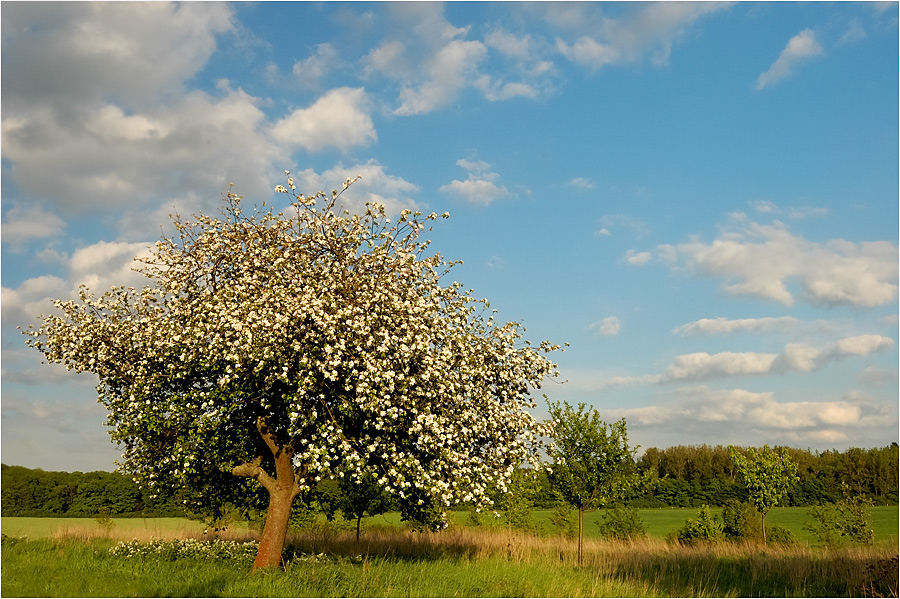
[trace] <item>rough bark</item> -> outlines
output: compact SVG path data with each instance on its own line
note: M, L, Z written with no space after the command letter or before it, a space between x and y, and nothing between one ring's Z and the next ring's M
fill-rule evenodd
M271 477L261 466L262 456L233 468L232 473L237 476L253 478L270 493L269 507L253 569L254 571L278 567L283 563L282 554L293 502L300 490L300 476L295 470L292 462L293 450L290 445L280 445L263 418L257 419L257 430L271 452L275 463L275 478Z
M287 532L294 495L289 487L270 491L269 507L256 558L254 562L253 570L267 569L279 567L283 565L282 553Z

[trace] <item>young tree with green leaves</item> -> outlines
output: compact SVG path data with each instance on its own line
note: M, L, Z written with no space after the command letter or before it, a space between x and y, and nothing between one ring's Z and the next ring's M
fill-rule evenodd
M301 195L286 172L288 186L275 187L289 205L282 211L264 207L248 210L241 197L228 192L220 216L172 217L178 235L160 240L138 270L149 278L144 289L115 287L98 297L82 286L78 300L53 302L57 311L26 332L29 345L68 369L99 375L98 399L107 409L112 439L124 448L120 468L149 486L191 489L191 500L205 506L223 492L230 498L263 490L268 497L268 510L254 569L279 566L293 500L331 474L360 481L369 476L397 499L405 516L440 527L444 510L456 502L487 503L486 489L506 482L520 463L536 462L545 428L528 411L536 406L529 393L556 371L548 355L559 347L546 342L533 346L522 342L523 329L517 322L497 323L486 300L477 300L458 283L441 283L454 263L426 252L429 243L419 238L428 223L438 217L404 210L393 224L382 205L372 204L360 216L341 209L338 192Z
M633 458L637 448L629 448L625 419L609 424L603 421L596 409L588 409L582 402L575 409L566 402L550 402L549 409L551 420L553 444L549 452L552 459L551 478L554 486L565 500L578 510L578 564L583 562L583 518L584 512L614 505L623 500L640 482Z
M336 503L346 517L352 517L356 522L356 540L358 543L360 536L361 520L367 514L371 516L380 515L390 510L390 497L372 475L366 475L356 480L348 476L339 478L341 495Z
M779 500L787 494L789 488L799 480L797 473L797 463L792 460L786 448L782 448L779 452L770 449L768 445L764 445L763 449L758 452L751 447L742 452L733 447L729 447L730 456L749 493L749 498L761 515L763 541L766 542L766 534L765 517L769 510L778 504Z

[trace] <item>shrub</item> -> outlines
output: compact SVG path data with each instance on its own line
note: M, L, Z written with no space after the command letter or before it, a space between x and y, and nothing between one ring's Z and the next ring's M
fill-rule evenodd
M609 539L627 540L646 536L647 532L647 527L640 517L636 508L619 505L606 511L602 519L597 522L601 535Z
M572 508L567 502L559 502L550 515L549 520L556 530L566 538L571 540L576 538L577 534L577 526L573 517Z
M869 509L872 502L866 498L856 496L846 498L834 504L827 504L810 508L807 513L814 521L804 523L804 529L814 534L822 544L832 547L840 545L846 540L863 545L870 545L874 543L874 532L871 527Z
M724 505L722 514L723 526L723 531L726 537L733 539L748 540L763 539L760 514L752 504L739 501L735 499L730 499Z
M796 540L792 534L788 529L778 526L769 526L767 530L766 540L768 544L772 544L784 546L790 546L795 544Z
M670 537L674 536L674 540L686 544L693 544L703 542L716 542L724 539L724 524L717 518L712 515L708 506L704 505L699 508L697 518L687 518L682 528L674 532Z

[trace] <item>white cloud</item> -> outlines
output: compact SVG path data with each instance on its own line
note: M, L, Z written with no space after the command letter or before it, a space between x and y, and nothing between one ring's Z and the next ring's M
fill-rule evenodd
M171 105L158 107L141 114L128 114L120 107L108 104L84 110L81 118L73 122L63 122L64 114L47 109L36 110L23 117L3 117L3 156L11 162L11 174L24 192L39 197L72 213L96 209L132 208L152 198L181 195L187 191L219 194L233 181L246 193L268 192L274 171L271 165L280 151L260 130L266 116L256 107L256 100L241 91L232 91L223 83L224 96L217 100L198 90L180 98Z
M635 265L642 265L648 263L652 258L652 254L646 251L642 252L637 252L634 250L628 250L625 259L628 264Z
M817 40L814 31L806 29L790 39L787 45L776 60L767 71L761 73L757 80L756 89L761 90L778 82L791 75L797 66L811 58L822 54L824 50Z
M111 287L123 285L139 288L148 283L148 279L133 270L137 265L134 258L150 256L150 243L101 242L79 249L72 254L69 265L70 269L69 278L74 290L69 295L78 296L75 288L79 285L84 284L97 294L102 294Z
M300 147L313 152L329 147L345 150L355 146L364 146L377 140L375 128L368 111L369 101L364 89L343 87L331 90L322 96L311 107L295 110L288 116L275 123L271 132L272 137L289 147L295 148Z
M535 40L529 35L520 37L502 30L496 30L485 36L484 41L486 45L497 50L503 55L521 60L526 60L534 56L534 48Z
M869 307L885 304L895 300L897 293L897 246L889 242L863 242L858 244L839 239L824 244L812 242L793 235L782 225L761 225L739 220L739 227L723 232L718 239L708 244L695 239L685 244L660 246L658 250L669 257L675 267L681 261L690 269L704 275L721 277L729 282L724 288L726 292L737 295L748 295L771 299L786 305L794 304L794 294L787 287L788 282L796 280L803 289L802 298L813 304L830 305L846 304Z
M688 380L702 380L716 378L761 374L769 372L778 355L749 352L738 353L728 352L723 352L711 355L705 352L699 352L677 356L663 374L661 381L666 382Z
M780 208L774 203L767 200L756 200L750 204L756 211L762 214L782 214L793 220L800 220L808 218L819 218L827 216L831 211L826 207L808 206L792 207L785 209Z
M594 189L594 183L590 180L582 177L578 177L572 179L569 183L570 185L584 189Z
M637 62L648 57L653 64L660 66L668 64L673 45L685 36L691 26L704 16L727 7L725 3L692 3L659 2L637 5L622 18L610 18L603 13L605 6L591 3L576 3L562 7L555 3L542 7L550 24L564 31L566 35L556 39L556 50L568 59L591 70L597 70L607 65Z
M292 70L295 80L305 88L318 89L323 78L337 69L339 60L338 53L333 44L323 43L318 45L314 54L295 63Z
M414 72L412 61L408 56L406 46L399 40L385 42L377 47L372 49L362 61L364 77L369 78L375 75L380 75L395 79L405 79L411 77Z
M217 3L185 3L150 2L146 3L78 3L58 5L42 3L9 5L3 10L3 78L17 83L4 89L4 111L30 110L50 104L60 109L95 104L110 98L129 108L149 108L168 94L180 92L182 83L201 69L215 48L217 35L232 29L232 13L229 5Z
M782 353L732 352L721 352L713 354L698 352L676 356L661 375L617 376L608 378L602 386L604 388L621 386L708 380L777 374L787 372L808 372L822 368L831 361L852 357L863 357L895 348L894 339L878 335L860 335L839 340L821 349L798 343L786 345Z
M389 213L395 213L405 208L415 209L416 204L411 196L419 190L418 186L400 177L389 175L383 166L374 160L346 167L340 164L319 174L311 168L292 173L299 193L313 194L319 191L329 192L334 186L350 177L362 176L350 188L341 195L340 201L344 207L352 212L364 211L366 202L384 204Z
M673 404L602 411L606 418L626 418L630 431L638 432L642 429L677 430L714 442L720 439L728 443L745 443L748 437L761 437L770 443L775 440L793 443L844 443L853 439L863 443L871 431L880 431L896 425L896 406L857 398L846 398L828 401L778 401L772 392L753 392L741 389L715 389L703 386L680 389Z
M741 331L761 331L786 328L795 326L798 322L796 318L790 317L772 317L748 319L730 319L719 317L714 319L704 318L673 329L673 333L681 335L708 334L726 334Z
M487 263L487 267L493 270L496 270L504 268L506 264L506 261L503 257L494 255L490 258Z
M639 238L648 234L649 228L644 221L632 216L624 214L605 214L600 219L600 223L603 229L611 230L623 229L629 232L634 236Z
M589 326L589 330L598 338L609 336L614 336L618 334L621 327L621 323L620 319L614 316L604 317L602 320L593 323Z
M868 366L860 374L858 379L861 383L873 385L882 384L896 384L900 377L897 370L888 370L877 368L872 366Z
M496 183L499 178L499 174L489 171L490 165L483 161L471 161L464 159L459 159L456 164L469 172L466 181L454 180L450 183L440 187L440 191L471 203L487 205L497 200L511 195L507 188Z
M57 214L49 212L40 205L32 204L25 206L10 201L12 206L7 212L0 233L3 243L8 244L14 252L21 250L23 245L32 240L58 236L65 230L65 223Z
M395 110L394 114L407 116L428 113L454 102L462 89L478 80L477 66L487 55L486 47L479 41L453 40L442 48L426 62L424 81L403 87L400 92L401 105Z
M845 44L854 43L865 39L867 35L865 30L858 18L854 17L849 23L846 31L842 36L839 41L840 44Z

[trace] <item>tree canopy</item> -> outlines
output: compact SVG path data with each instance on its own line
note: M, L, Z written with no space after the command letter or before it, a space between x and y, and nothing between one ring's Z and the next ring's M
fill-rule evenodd
M626 496L639 482L634 460L635 448L629 448L625 419L609 424L601 420L599 413L594 409L588 409L583 403L574 408L565 402L551 403L549 409L552 420L554 445L550 453L552 459L551 474L554 485L568 503L578 509L579 519L579 535L578 562L582 561L583 525L583 515L585 511L605 507L610 507L624 500Z
M426 252L429 242L419 238L428 223L439 217L403 210L393 225L383 206L369 203L364 214L352 214L338 204L342 192L301 195L286 172L288 186L275 187L290 201L285 209L247 207L241 196L228 192L220 216L172 217L178 235L158 241L150 256L135 268L150 280L142 289L115 287L98 297L83 286L77 300L53 301L57 311L26 331L29 345L41 351L49 362L98 375L98 400L107 408L111 439L124 447L120 467L149 486L190 487L193 501L207 503L266 490L270 506L256 568L278 564L292 501L326 475L357 480L369 475L399 500L407 518L424 518L460 501L486 502L490 485L503 486L518 465L536 460L545 427L531 416L531 391L556 372L548 354L559 347L546 341L534 346L522 339L524 329L516 322L498 323L486 300L475 299L459 282L441 283L455 263Z
M730 447L731 457L748 490L750 500L761 514L762 530L764 542L766 537L765 517L769 510L775 506L797 480L797 463L792 460L788 452L784 448L779 452L771 450L767 444L758 452L751 447L742 452Z

